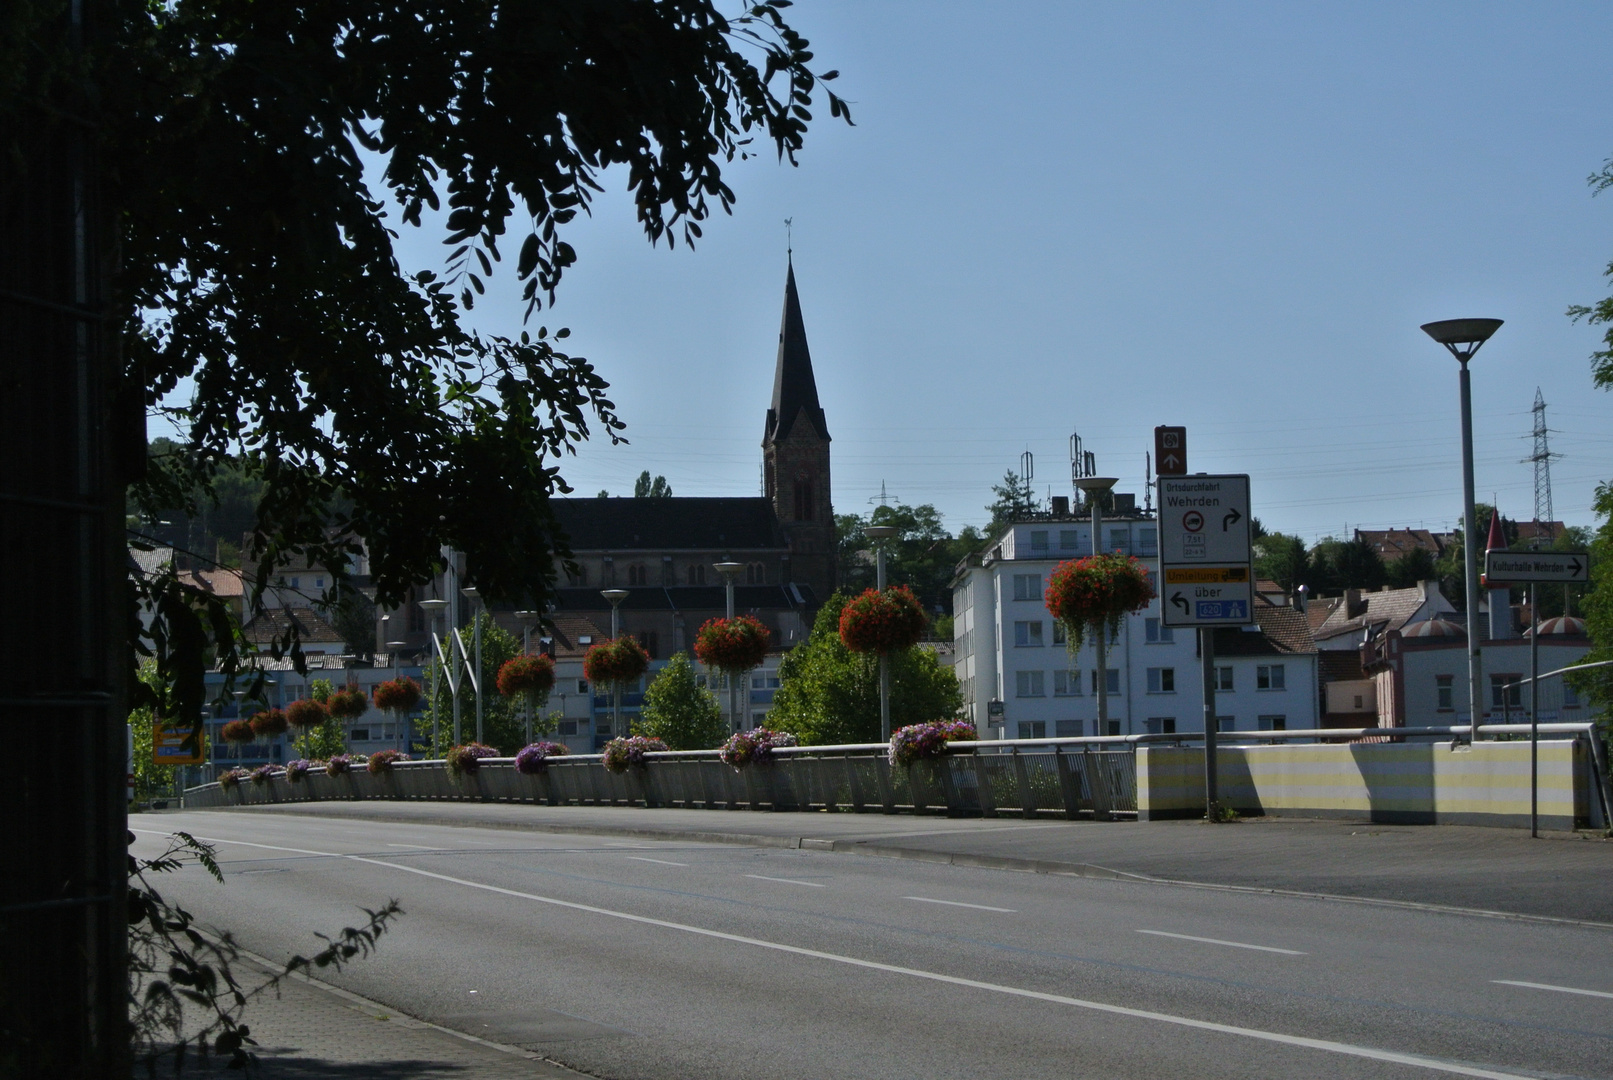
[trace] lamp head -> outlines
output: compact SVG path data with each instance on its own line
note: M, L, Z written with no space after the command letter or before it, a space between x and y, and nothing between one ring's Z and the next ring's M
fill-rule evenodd
M475 600L479 598L479 590L474 586L468 586L460 589L461 594L468 598Z
M631 594L626 589L607 589L601 591L600 595L608 601L614 606L618 605Z
M874 541L884 540L897 536L901 531L899 527L886 525L869 525L862 528L863 535L868 539Z
M1074 479L1075 485L1084 492L1089 493L1096 492L1100 493L1110 491L1118 482L1118 478L1110 477L1079 477Z
M429 614L434 616L444 610L448 605L448 601L439 599L418 601L418 605Z
M744 564L734 561L722 561L713 564L714 568L721 574L726 575L731 575L736 574L744 568Z
M1503 320L1488 318L1466 318L1439 321L1423 324L1420 328L1435 341L1444 346L1464 365L1503 323Z

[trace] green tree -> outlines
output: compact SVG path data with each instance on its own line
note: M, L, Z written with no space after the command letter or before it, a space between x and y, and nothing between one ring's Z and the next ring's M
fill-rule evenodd
M1423 548L1412 548L1388 563L1386 569L1386 581L1391 587L1399 589L1416 587L1422 581L1436 579L1438 574L1436 560L1432 553Z
M1038 510L1039 504L1034 495L1029 480L1022 480L1020 475L1009 469L1005 474L1001 484L993 485L992 491L998 497L985 508L992 517L987 531L993 532L1015 519Z
M647 688L635 732L659 738L672 750L697 750L716 748L727 738L727 730L718 701L711 691L698 684L694 668L687 654L680 652L673 655Z
M128 721L133 734L133 752L132 769L135 780L135 797L137 801L148 801L155 796L167 794L172 790L176 766L158 766L153 759L153 734L155 715L150 706L131 710ZM141 665L138 676L143 681L154 681L157 677L155 664L148 660Z
M1447 546L1437 562L1437 571L1443 595L1460 612L1466 612L1465 530L1463 521L1459 521L1452 540ZM1487 540L1491 518L1497 511L1489 504L1475 503L1475 520L1478 524L1477 534L1479 539L1478 565L1482 574L1484 558L1483 547ZM1503 538L1508 546L1515 545L1517 538L1517 524L1502 515Z
M780 668L780 684L769 715L769 727L796 733L805 745L878 742L880 737L878 659L872 655L852 653L839 638L839 618L849 596L838 592L819 610L810 637L787 654ZM933 652L917 647L891 655L893 729L909 724L958 716L962 707L961 691L951 669L940 664Z
M1369 543L1358 538L1341 543L1332 555L1332 567L1341 588L1376 590L1385 583L1387 572L1383 560Z
M671 497L673 493L669 484L664 476L658 475L652 480L649 471L645 470L641 474L635 484L634 498L664 498Z
M1308 566L1305 545L1299 537L1280 533L1270 533L1264 535L1254 542L1255 572L1258 578L1273 581L1286 592L1291 592L1302 584L1308 584Z
M956 538L945 528L941 514L930 504L910 506L897 502L877 507L868 516L836 515L841 587L852 594L875 586L877 577L874 545L862 533L867 525L894 526L900 530L897 536L887 541L887 583L909 585L932 618L953 613L951 582L958 562L983 544L985 538L972 526L966 526Z
M497 692L496 679L500 666L522 652L520 641L513 635L499 627L488 612L483 611L460 633L473 663L475 626L480 623L482 635L482 660L479 677L483 698L483 742L509 757L526 745L524 703L519 696L507 698ZM438 727L433 756L441 756L453 746L453 702L447 671L439 669L439 661L434 658L423 673L425 705L416 730L430 740L433 722ZM471 662L462 666L460 694L461 743L476 739L476 690L471 678ZM438 688L435 697L430 691L434 685ZM543 719L535 712L534 723Z
M1588 632L1594 644L1582 662L1587 663L1613 660L1613 480L1598 485L1594 502L1595 511L1602 520L1591 543L1591 588L1582 601ZM1599 668L1571 677L1573 684L1592 704L1603 712L1601 722L1607 731L1613 722L1613 668Z

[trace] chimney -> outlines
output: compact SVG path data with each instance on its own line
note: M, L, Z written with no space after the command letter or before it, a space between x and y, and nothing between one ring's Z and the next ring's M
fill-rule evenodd
M1070 517L1070 501L1068 496L1055 495L1051 497L1051 512L1053 517L1060 518Z
M1304 614L1308 609L1308 594L1309 590L1307 585L1301 584L1295 590L1293 596L1293 604L1294 608Z
M1345 589L1343 596L1345 603L1345 619L1353 619L1365 613L1367 609L1367 604L1363 599L1361 589Z

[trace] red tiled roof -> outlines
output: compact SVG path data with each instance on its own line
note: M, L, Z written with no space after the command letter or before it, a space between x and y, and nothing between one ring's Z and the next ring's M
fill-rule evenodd
M1382 530L1367 530L1355 529L1356 540L1367 542L1385 562L1392 561L1412 550L1423 549L1438 558L1446 545L1445 535L1424 529Z
M242 629L249 641L262 645L277 637L283 638L292 624L296 624L301 642L341 645L345 641L330 624L309 607L296 608L271 608L250 620Z

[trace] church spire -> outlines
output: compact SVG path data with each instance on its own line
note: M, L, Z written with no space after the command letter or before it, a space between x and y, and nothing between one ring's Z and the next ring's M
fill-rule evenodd
M820 406L791 258L788 267L784 307L779 338L772 404L767 414L764 444L787 438L801 415L805 414L816 435L826 441L829 437L823 411Z

